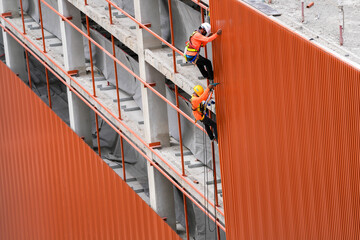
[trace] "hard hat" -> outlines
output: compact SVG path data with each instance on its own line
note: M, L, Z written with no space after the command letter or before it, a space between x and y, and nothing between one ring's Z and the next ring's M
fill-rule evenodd
M199 96L201 96L203 94L204 90L202 86L200 85L196 85L194 88L194 92Z
M206 23L202 23L200 27L206 31L206 35L208 35L211 31L211 25L209 23L205 22Z

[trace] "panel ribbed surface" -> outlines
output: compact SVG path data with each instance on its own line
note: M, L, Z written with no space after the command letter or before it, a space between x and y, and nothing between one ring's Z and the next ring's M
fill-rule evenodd
M19 79L0 61L0 203L0 239L131 239L165 239L180 239L178 235L128 186L60 119Z
M215 80L221 83L216 89L217 118L220 140L220 152L227 235L227 240L253 239L360 239L360 139L360 72L287 29L273 22L245 5L241 1L229 0L218 1L210 0L213 30L223 28L223 35L214 41L214 58Z

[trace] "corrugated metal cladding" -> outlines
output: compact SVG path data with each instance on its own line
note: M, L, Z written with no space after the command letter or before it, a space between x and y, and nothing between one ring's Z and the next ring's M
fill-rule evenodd
M0 66L0 124L1 128L0 141L0 239L129 239L180 239L178 235L133 191L59 118L22 82L1 61Z
M223 28L223 35L214 41L214 57L215 81L220 82L216 92L217 112L217 119L220 135L220 152L227 235L229 240L253 239L360 239L360 95L360 72L287 29L248 7L240 1L230 0L210 0L213 29Z

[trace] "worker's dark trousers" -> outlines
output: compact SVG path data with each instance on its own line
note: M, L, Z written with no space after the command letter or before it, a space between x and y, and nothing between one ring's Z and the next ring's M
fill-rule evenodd
M210 128L211 127L212 127L215 135L215 139L217 140L218 139L217 130L217 126L216 122L215 122L211 119L209 117L205 116L203 120L200 121L205 125L205 129L211 141L212 140L214 139L213 133Z
M213 72L212 65L211 61L205 58L200 55L196 63L196 64L203 76L204 77L210 79L208 80L213 80ZM205 68L206 66L206 70Z

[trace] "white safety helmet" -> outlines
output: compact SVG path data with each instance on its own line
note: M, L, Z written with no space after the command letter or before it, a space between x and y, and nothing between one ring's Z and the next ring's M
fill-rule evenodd
M211 25L209 23L205 22L206 23L202 23L200 27L206 31L206 36L210 34L211 30Z

